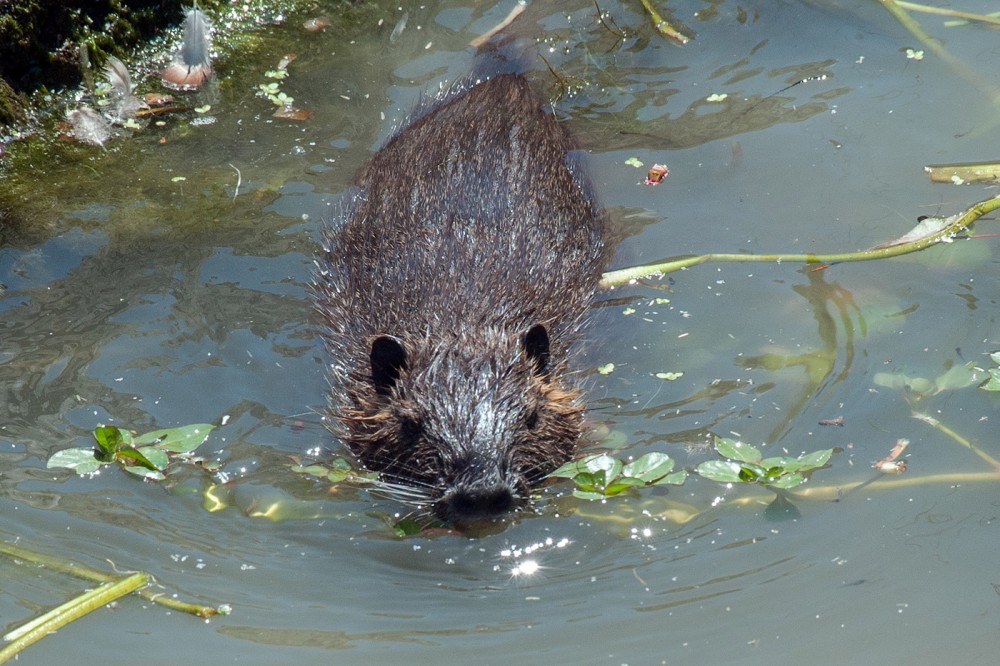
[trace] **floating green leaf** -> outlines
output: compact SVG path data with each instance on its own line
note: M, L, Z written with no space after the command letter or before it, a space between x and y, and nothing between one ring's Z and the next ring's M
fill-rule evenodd
M403 537L417 535L425 528L422 524L411 518L404 518L390 525L397 537Z
M770 487L780 489L788 489L799 485L805 481L805 478L799 472L789 474L783 474L766 483Z
M648 483L653 482L667 475L673 470L675 463L668 455L660 452L650 452L623 466L622 472L624 476L636 478Z
M143 453L136 449L131 447L126 447L118 450L115 455L116 461L128 464L136 464L151 470L156 470L157 468Z
M138 465L128 465L124 467L125 471L144 479L155 481L161 481L165 479L165 475L161 472L159 470L151 469Z
M137 446L148 444L172 453L189 453L205 442L215 425L202 423L166 429L151 431L135 438L133 444Z
M760 451L751 446L741 442L727 438L721 438L717 437L715 440L715 447L718 453L724 457L733 460L744 462L757 462L761 460L761 455Z
M825 466L833 455L834 449L826 449L804 454L796 459L800 466L798 469L802 470L819 468Z
M376 473L354 468L351 462L341 457L332 459L329 466L317 463L306 466L295 465L291 467L292 472L323 478L334 484L347 480L356 483L365 483L373 481L379 477Z
M574 497L581 499L590 500L590 501L606 499L607 496L602 492L581 490L582 489L576 489L573 493Z
M935 383L936 391L939 392L964 388L981 381L982 377L979 370L975 369L972 362L964 365L956 365L935 379Z
M111 462L116 454L121 448L131 446L131 435L128 431L124 431L114 426L100 425L95 428L93 434L98 446L98 458L104 462Z
M81 475L88 474L95 472L102 466L102 462L95 457L95 450L92 448L71 448L56 452L48 459L46 467L50 469L60 467L69 469Z
M156 470L162 470L166 468L170 461L167 452L157 448L150 446L148 447L141 447L137 449Z
M618 478L606 484L603 489L603 493L608 496L616 495L632 487L643 486L647 484L639 479L631 477L618 477Z
M687 471L682 469L667 475L652 483L651 485L682 485L685 481L688 475Z
M324 477L331 471L326 467L319 464L315 464L306 466L293 465L290 470L295 473L309 475L319 477Z
M990 378L988 382L982 386L983 389L989 391L1000 391L1000 368L990 368L988 371Z
M741 464L731 461L711 460L700 463L695 470L698 475L722 483L738 483L742 481L740 474L742 469Z
M686 478L687 472L683 470L671 473L676 463L667 455L656 451L644 455L627 464L607 454L597 454L564 464L548 476L572 479L575 485L574 496L583 499L602 499L620 494L633 488L665 484L682 484Z
M778 489L787 489L801 484L805 479L805 474L826 465L833 453L833 449L820 450L797 457L780 456L763 459L759 450L749 445L726 438L716 437L715 442L716 452L729 460L721 461L707 461L699 464L695 470L700 476L723 483L754 483Z

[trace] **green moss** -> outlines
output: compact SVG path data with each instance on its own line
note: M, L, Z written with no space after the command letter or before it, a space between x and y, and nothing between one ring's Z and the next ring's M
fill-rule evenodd
M6 155L0 162L0 176L5 184L0 190L0 234L6 238L31 236L49 221L71 211L93 191L108 187L108 183L134 179L139 171L152 180L160 166L155 160L145 163L140 155L118 156L101 165L101 175L89 164L104 159L104 151L65 140L63 122L66 110L78 104L76 88L59 91L41 87L30 98L37 111L28 116L33 130L28 138L6 145ZM286 0L280 4L263 0L243 0L239 7L220 1L222 14L211 14L216 19L215 46L220 95L245 95L256 88L266 67L273 66L273 54L286 52L282 45L293 34L301 36L302 23L320 12L312 0ZM121 58L139 84L139 93L162 90L157 76L148 74L162 65L169 44L178 37L183 13L179 11L169 17L174 25L161 33L167 38L149 42L144 48L127 53L104 33L91 32L85 41L96 80L103 80L101 71L109 53ZM378 3L360 2L336 6L337 14L324 5L331 22L327 38L336 41L338 34L353 39L362 25L371 29L386 12L387 0ZM181 139L189 129L183 116L170 119L167 140L172 143ZM284 25L258 29L262 18L280 12L285 18ZM47 198L38 196L38 174L45 174L46 181L57 195ZM128 19L137 30L139 10L121 11L112 22ZM108 147L109 151L131 151L135 146L123 139ZM26 96L9 91L19 111ZM220 188L228 184L231 174L219 173ZM79 41L72 43L75 58L79 55ZM0 85L0 108L2 112L4 95ZM259 53L266 53L266 64L261 64ZM19 123L16 109L8 115ZM140 168L128 161L140 159ZM107 30L125 30L111 26ZM6 133L0 126L0 138Z

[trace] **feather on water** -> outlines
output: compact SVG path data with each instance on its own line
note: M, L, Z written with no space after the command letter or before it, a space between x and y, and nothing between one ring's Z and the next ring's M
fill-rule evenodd
M111 88L109 95L111 113L119 119L134 117L139 109L146 105L138 98L132 94L134 90L128 70L120 60L113 56L109 56L105 68L105 74L110 84Z
M168 87L179 90L196 90L212 75L211 52L211 35L212 25L206 14L199 9L197 2L187 11L183 24L184 39L171 64L160 72L162 82Z
M110 138L111 132L110 124L106 121L100 113L88 107L84 106L67 113L66 117L73 129L73 136L80 142L103 147L105 142Z

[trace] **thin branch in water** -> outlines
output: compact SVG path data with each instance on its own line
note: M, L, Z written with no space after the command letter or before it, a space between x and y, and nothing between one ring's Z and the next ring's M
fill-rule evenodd
M14 559L34 563L52 570L86 580L103 583L116 582L118 578L103 571L77 563L71 563L61 559L26 549L4 541L0 541L0 555L6 555ZM213 607L182 601L149 589L140 589L137 594L148 600L173 609L206 618L228 612L225 606Z
M492 28L478 37L470 41L469 45L475 48L480 48L496 34L508 27L519 15L525 11L527 4L518 2L514 7L502 21Z
M240 186L242 181L241 173L239 169L230 163L229 162L229 166L235 170L237 174L237 181L235 187L233 199L233 203L236 204L236 199L238 195Z
M998 472L1000 472L1000 461L997 460L949 427L930 415L923 413L913 412L912 417L926 423L941 432L960 445L970 450L983 460L989 464Z
M762 104L767 101L798 85L814 81L824 81L832 76L828 74L820 74L800 79L761 99L730 119L728 124L731 125L736 121Z
M149 581L149 574L138 572L122 579L104 583L96 588L88 591L3 636L4 640L11 641L0 652L0 664L4 663L22 650L73 621L146 585Z
M655 29L662 35L682 45L686 44L692 39L681 32L672 24L668 20L664 19L652 4L650 0L641 0L644 7L649 14Z
M907 13L904 7L905 3L898 0L876 0L890 13L925 47L953 69L955 73L976 89L989 92L990 101L996 106L1000 106L1000 92L993 83L985 79L946 49L941 42L924 31L920 24Z
M1000 195L978 202L961 213L950 218L932 232L912 240L903 237L885 246L858 251L833 254L750 254L716 253L683 257L655 264L630 267L607 272L602 277L599 285L602 290L620 286L645 278L664 275L675 271L709 262L769 262L780 263L784 261L812 264L827 264L884 259L919 251L942 242L949 242L960 233L971 227L978 218L1000 207Z
M996 25L1000 25L1000 19L995 16L975 13L952 9L942 8L900 0L896 0L896 4L901 8L931 14L940 15L972 21L976 21Z
M994 162L982 162L978 163L956 163L928 165L924 167L924 171L928 173L932 182L938 182L958 184L1000 180L1000 163Z
M609 32L614 35L620 40L624 40L626 36L622 30L617 25L612 17L600 7L598 0L594 0L594 4L597 11L597 17L602 26ZM608 18L614 26L608 24Z

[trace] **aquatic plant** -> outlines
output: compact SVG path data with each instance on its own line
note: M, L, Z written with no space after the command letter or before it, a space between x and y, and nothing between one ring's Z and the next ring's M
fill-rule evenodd
M986 384L981 385L981 389L989 391L1000 391L1000 352L994 352L989 355L991 359L998 367L994 368L988 368L989 379Z
M689 473L685 470L674 471L675 462L667 453L651 452L629 462L624 462L607 454L593 454L565 464L548 475L554 478L567 478L572 480L576 486L573 495L582 499L599 499L620 495L631 489L662 485L682 485Z
M194 424L181 427L157 430L136 436L127 430L108 425L98 425L93 432L96 447L80 447L61 450L52 455L47 462L47 468L67 468L81 475L98 473L102 467L116 463L126 471L144 479L160 481L165 478L164 472L170 464L183 460L206 440L214 426L210 424Z
M367 483L377 479L377 474L363 470L357 470L349 461L342 457L336 457L327 464L315 463L304 466L295 464L291 468L292 472L309 476L321 478L334 484L345 481L357 483Z
M740 483L757 484L774 489L789 489L804 483L812 472L825 466L836 449L825 449L801 455L797 457L783 456L764 458L757 448L733 439L716 437L714 441L714 449L726 460L713 460L700 463L695 470L697 475L723 483Z

